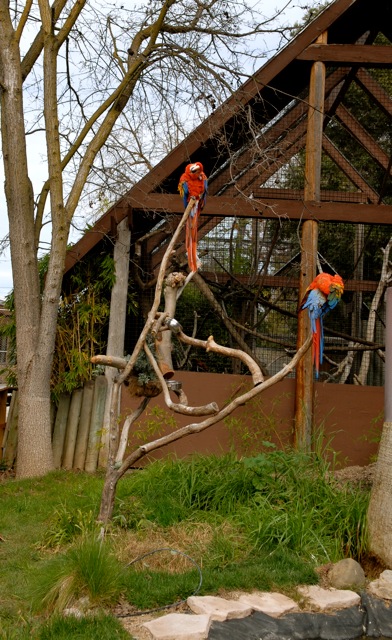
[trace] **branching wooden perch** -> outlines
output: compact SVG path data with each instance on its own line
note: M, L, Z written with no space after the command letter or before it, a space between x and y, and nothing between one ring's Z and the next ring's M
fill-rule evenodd
M212 335L205 341L199 340L186 335L182 330L180 325L175 319L165 317L165 325L160 325L159 331L163 331L167 327L173 331L179 340L187 344L223 355L232 358L238 358L247 365L252 376L254 386L258 385L263 382L264 378L258 366L249 355L240 350L222 346L215 342ZM191 407L180 402L176 403L171 400L167 381L160 367L146 343L144 343L144 350L157 378L161 384L164 396L165 403L169 409L180 414L198 416L216 414L219 410L218 405L214 402L198 407ZM115 367L120 370L124 370L127 365L127 361L121 358L117 358L110 356L99 355L92 358L92 363ZM180 399L185 396L180 396Z
M228 357L240 359L248 368L252 376L254 387L264 381L264 377L257 363L246 353L240 350L222 346L215 342L213 336L211 336L205 341L199 340L186 335L180 330L177 334L178 339L187 344L201 348L204 348L207 352L211 351Z
M166 381L150 350L145 343L144 349L158 379L161 383L163 391L165 403L168 407L170 409L178 413L186 415L198 416L216 414L219 410L218 405L214 402L198 407L192 407L182 404L172 402Z
M116 368L118 372L114 379L111 400L108 463L99 516L101 522L106 523L111 520L117 483L127 470L149 453L191 434L200 432L230 415L237 407L246 403L264 390L282 379L293 370L311 343L311 335L286 366L276 375L264 381L262 370L245 345L246 349L234 349L218 345L211 336L205 341L190 337L184 333L180 324L175 318L176 301L187 280L183 273L172 273L166 280L164 313L158 311L161 301L163 285L171 254L194 203L191 199L162 259L156 283L154 299L145 324L129 359L100 355L91 359L93 363ZM189 406L186 395L183 391L180 383L166 379L173 371L171 355L172 335L185 344L233 358L239 358L248 368L252 377L253 387L248 391L243 393L221 408L214 402L198 407ZM121 385L136 375L135 367L138 357L144 352L162 390L165 403L171 411L192 417L205 417L198 423L191 423L184 427L175 430L154 441L145 443L127 456L126 451L130 426L138 419L148 404L146 397L141 403L126 419L120 436L119 419L119 397ZM155 355L146 342L149 337L155 344ZM172 402L170 391L177 395L178 402Z
M296 366L310 346L313 337L309 335L303 346L299 349L290 362L281 369L277 374L238 396L215 414L198 423L191 423L160 438L140 446L125 458L121 465L119 461L108 468L103 491L100 511L98 519L106 524L111 518L113 510L115 492L118 481L130 467L153 451L185 437L202 431L222 420L232 413L235 409L249 401L266 389L274 385L288 375Z

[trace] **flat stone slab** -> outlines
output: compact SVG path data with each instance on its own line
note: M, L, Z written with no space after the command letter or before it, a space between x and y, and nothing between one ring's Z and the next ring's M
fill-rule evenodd
M299 610L298 604L290 598L280 593L262 592L256 592L248 594L243 594L239 597L238 602L251 606L253 610L262 612L272 617L279 617L287 613Z
M222 621L233 619L240 619L249 616L252 612L252 606L238 600L228 600L220 597L212 596L192 596L187 599L187 604L192 611L197 614L204 614L209 616L211 620Z
M177 613L173 613L161 617L146 623L143 626L148 629L152 636L156 640L207 640L211 622L209 615L192 615Z
M302 586L297 588L298 592L311 603L310 604L318 609L323 611L331 609L337 610L350 607L356 606L360 604L361 600L360 596L355 592L348 590L329 588L331 589L324 589L316 585L312 585L310 586Z
M385 570L380 574L379 578L371 582L368 587L368 591L377 597L389 600L392 600L392 570Z

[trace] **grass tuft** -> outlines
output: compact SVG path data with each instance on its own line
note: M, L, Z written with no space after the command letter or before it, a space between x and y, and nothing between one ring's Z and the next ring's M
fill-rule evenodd
M32 590L32 597L33 609L38 611L59 612L72 605L83 599L88 606L104 606L117 602L124 588L124 569L110 550L108 543L100 541L96 537L88 538L83 537L63 554L51 558L35 578Z

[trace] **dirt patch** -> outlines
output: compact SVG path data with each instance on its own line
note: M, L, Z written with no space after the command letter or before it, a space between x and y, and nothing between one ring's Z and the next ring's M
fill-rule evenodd
M186 603L175 607L170 607L160 611L136 615L135 615L135 610L127 603L119 604L112 612L119 617L120 621L126 630L137 640L151 640L151 633L143 626L145 623L167 614L172 613L190 613L190 610Z
M366 578L370 580L379 579L380 574L385 570L390 568L382 562L379 558L372 554L368 554L361 559L360 563L365 573Z
M15 473L13 469L5 469L1 470L0 471L0 483L15 477Z
M373 482L375 469L375 463L365 466L350 466L334 471L334 479L340 487L347 483L353 486L365 489L371 488Z

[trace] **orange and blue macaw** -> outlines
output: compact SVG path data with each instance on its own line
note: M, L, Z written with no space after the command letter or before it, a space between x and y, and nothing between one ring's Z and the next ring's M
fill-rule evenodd
M181 176L178 189L183 200L185 209L191 197L195 197L196 201L188 217L186 224L186 248L189 268L191 272L196 272L200 265L200 261L197 255L197 246L198 218L205 204L208 190L208 181L203 169L203 165L199 162L195 162L187 165L184 172Z
M336 307L342 296L344 289L344 284L342 278L337 274L333 275L323 272L316 276L307 289L300 305L300 310L307 309L311 324L311 328L313 336L312 346L313 360L317 379L319 376L319 366L323 363L324 337L323 319L328 312Z

